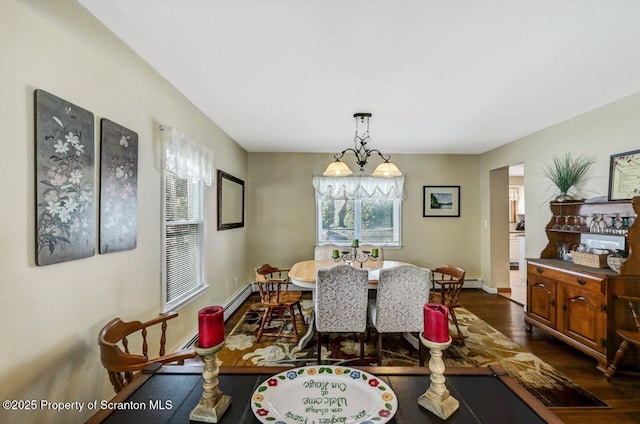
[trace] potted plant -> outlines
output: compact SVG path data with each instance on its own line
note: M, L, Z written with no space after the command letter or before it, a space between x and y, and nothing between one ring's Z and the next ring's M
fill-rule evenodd
M560 202L573 200L573 197L567 193L584 175L595 161L595 157L580 155L574 159L568 152L560 156L554 156L550 164L545 163L543 169L543 173L553 184L559 191L555 201Z

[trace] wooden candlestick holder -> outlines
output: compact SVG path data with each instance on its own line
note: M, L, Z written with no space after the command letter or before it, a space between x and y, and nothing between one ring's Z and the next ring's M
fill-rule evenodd
M190 420L212 423L217 423L231 403L231 396L222 393L219 389L219 379L218 381L219 370L216 353L224 346L224 341L216 346L205 348L200 347L196 344L195 349L198 355L202 357L204 364L202 373L204 378L203 389L203 393L197 406L190 412Z
M424 338L422 332L419 335L421 343L430 349L430 358L428 366L431 372L430 377L431 382L427 391L418 398L418 404L436 415L442 419L445 420L454 412L458 409L459 405L458 401L450 395L445 383L446 380L444 376L445 369L445 365L442 359L442 351L447 349L450 345L452 340L450 337L447 342L439 343L430 341Z

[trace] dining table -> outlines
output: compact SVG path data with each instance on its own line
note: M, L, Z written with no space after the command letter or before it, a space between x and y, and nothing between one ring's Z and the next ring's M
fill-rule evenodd
M196 423L200 421L190 420L190 412L196 407L203 393L203 383L202 366L163 366L153 364L110 400L99 402L94 415L88 420L86 424L183 423ZM545 423L554 424L562 422L555 414L521 386L501 367L492 365L480 368L449 368L445 370L446 386L451 396L459 401L459 408L445 421L449 424L520 422L530 424ZM389 418L375 417L376 422L392 424L435 423L445 423L442 419L418 404L417 400L430 385L430 369L425 367L352 367L370 374L393 391L397 399L397 407ZM217 422L221 424L234 424L275 422L274 417L258 418L254 402L257 393L262 393L260 387L271 387L264 384L289 368L286 367L220 367L218 381L221 392L231 397L231 405ZM308 406L302 405L303 391L288 392L286 405L264 405L272 412L284 415L288 409L304 411ZM328 417L317 421L308 416L297 419L282 419L288 423L339 422ZM333 381L330 375L318 372L316 381ZM345 402L358 402L357 398L345 393ZM371 409L369 404L362 404L363 408Z
M295 263L290 269L288 275L292 284L304 289L311 290L313 296L315 291L317 272L319 269L345 263L344 262L331 260L306 260ZM381 260L375 261L371 260L363 263L352 263L351 266L362 268L367 270L369 275L368 286L369 290L376 290L380 271L382 269L390 268L403 265L412 265L404 262L389 260ZM307 332L300 338L298 346L301 351L312 339L315 333L314 325L315 315L312 309L309 319ZM413 340L409 340L412 344L418 339Z

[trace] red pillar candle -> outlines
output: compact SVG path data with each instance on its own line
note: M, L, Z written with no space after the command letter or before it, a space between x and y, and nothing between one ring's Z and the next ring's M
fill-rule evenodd
M423 306L424 316L424 335L425 339L438 343L443 343L449 341L448 320L448 310L446 306L435 303L428 303Z
M210 306L202 309L198 312L198 334L199 338L198 345L203 348L213 347L223 342L224 340L224 309L220 306Z

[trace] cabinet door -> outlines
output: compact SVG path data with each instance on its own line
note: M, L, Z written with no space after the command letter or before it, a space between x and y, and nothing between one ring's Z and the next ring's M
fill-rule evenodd
M557 329L566 335L583 344L597 351L604 352L606 347L606 326L605 297L601 294L588 291L580 288L569 286L562 286L558 291L558 306L559 304Z
M528 274L528 295L527 300L528 306L527 315L553 328L556 322L556 282L552 280L533 274Z
M519 238L512 234L510 236L510 242L509 246L510 246L509 250L510 254L510 262L518 262L520 257L520 253Z

